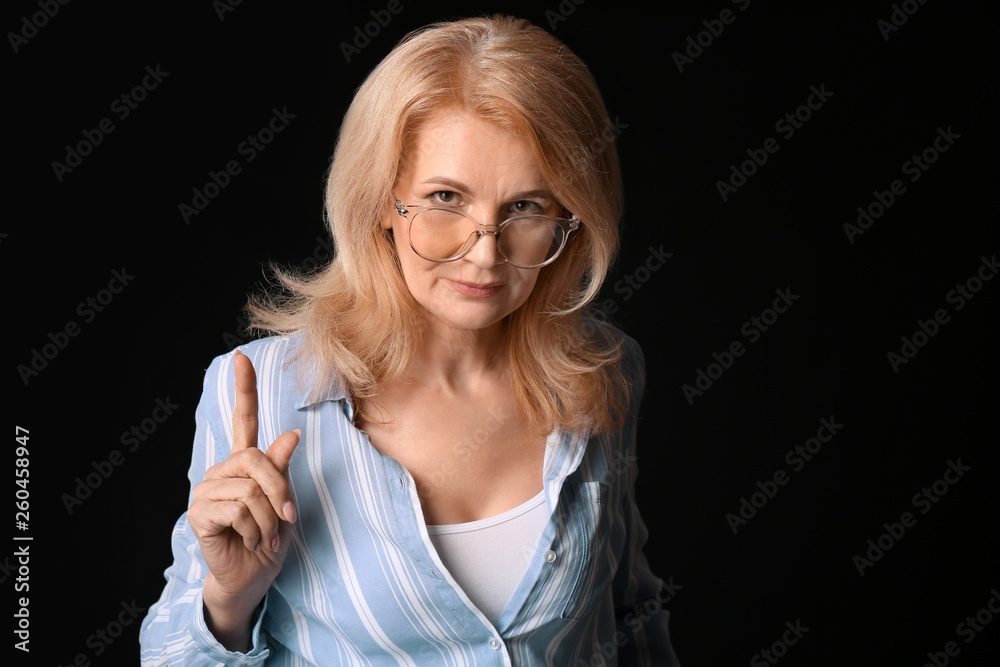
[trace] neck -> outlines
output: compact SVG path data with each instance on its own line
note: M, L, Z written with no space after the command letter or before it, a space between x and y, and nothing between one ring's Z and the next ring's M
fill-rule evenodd
M504 373L505 361L502 354L506 332L506 320L480 330L458 330L433 322L428 322L418 347L407 368L406 375L411 379L419 379L419 384L436 386L447 391L461 392L480 385L484 379Z

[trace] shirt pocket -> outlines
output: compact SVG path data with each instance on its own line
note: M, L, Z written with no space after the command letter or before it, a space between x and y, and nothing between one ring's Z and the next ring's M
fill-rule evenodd
M568 529L567 546L564 555L570 559L570 565L573 569L569 580L573 582L561 614L562 619L581 619L586 618L598 600L605 595L614 575L616 564L609 548L611 527L610 506L610 486L603 482L580 482L573 486L573 497L568 501L566 525Z

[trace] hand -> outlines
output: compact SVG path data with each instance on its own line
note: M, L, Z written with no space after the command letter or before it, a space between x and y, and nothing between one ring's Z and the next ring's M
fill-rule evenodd
M256 447L258 433L256 375L250 359L237 350L234 358L235 396L232 452L226 460L208 469L204 481L195 487L188 517L210 571L203 586L206 621L218 640L232 650L243 650L249 643L250 621L256 608L280 570L289 546L291 524L297 518L286 475L290 458L300 438L299 429L282 433L271 445L266 454Z

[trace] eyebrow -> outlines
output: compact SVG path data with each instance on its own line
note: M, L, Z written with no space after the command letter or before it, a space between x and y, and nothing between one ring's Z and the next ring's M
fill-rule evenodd
M463 192L469 192L470 188L464 184L451 178L440 176L436 176L423 181L420 185L442 185ZM517 192L506 198L509 201L513 201L532 198L539 199L552 200L551 194L544 190L532 190Z

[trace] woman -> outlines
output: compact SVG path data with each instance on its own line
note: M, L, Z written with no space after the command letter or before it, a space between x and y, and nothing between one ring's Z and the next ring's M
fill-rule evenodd
M148 664L204 664L517 665L675 664L660 603L663 583L650 572L641 550L647 534L633 500L635 419L643 382L641 353L632 339L580 313L597 292L616 251L622 192L610 124L596 85L583 63L551 36L525 21L494 16L431 26L405 37L359 88L342 126L327 188L327 213L338 256L321 272L308 278L279 274L291 297L251 301L257 328L275 334L212 361L198 409L190 510L177 522L165 591L142 624L142 660Z

